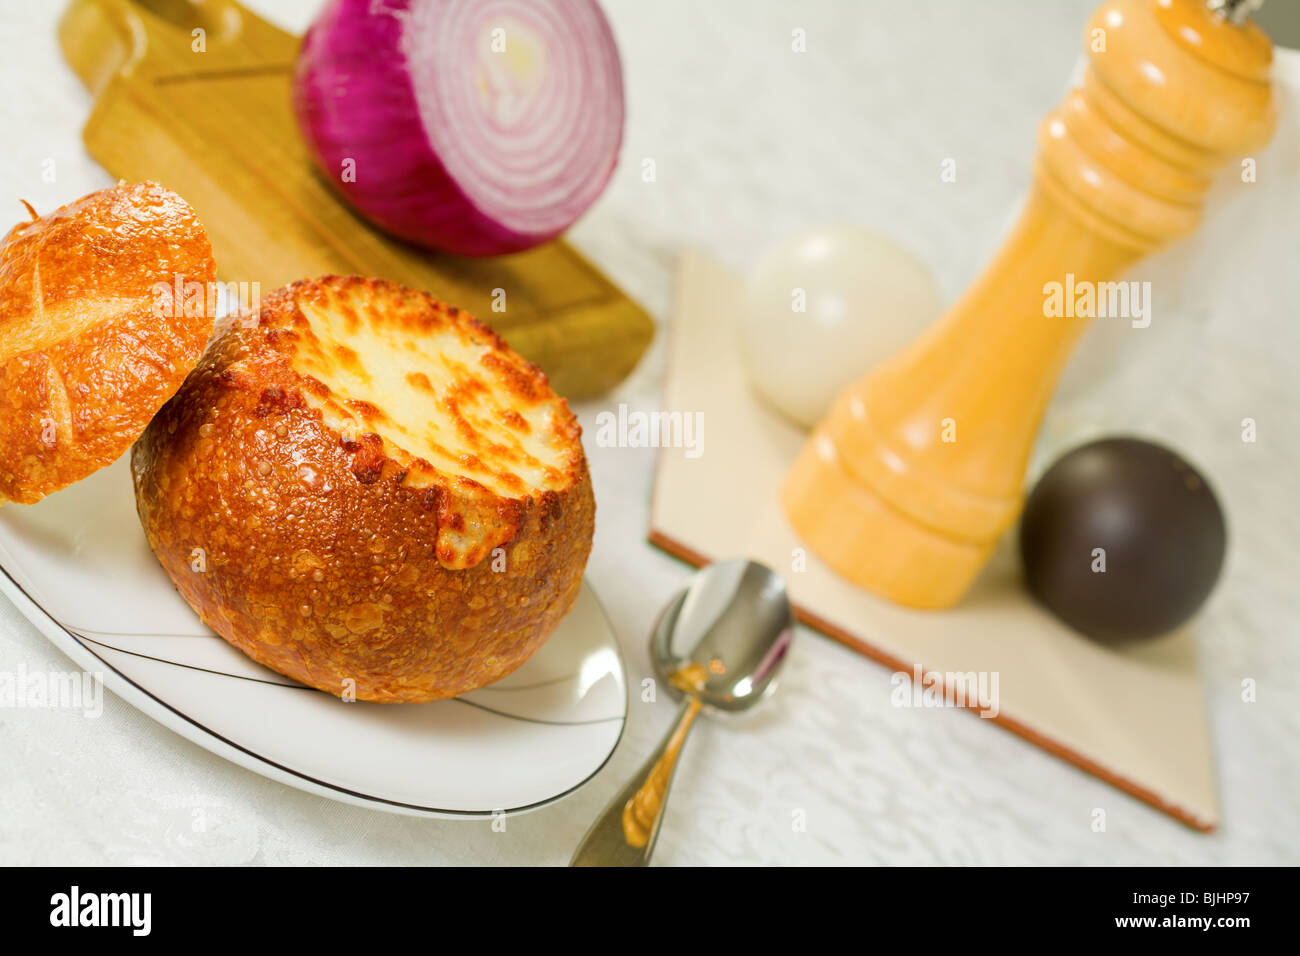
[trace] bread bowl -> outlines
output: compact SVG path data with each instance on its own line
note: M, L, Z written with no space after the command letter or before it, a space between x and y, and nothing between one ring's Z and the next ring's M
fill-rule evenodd
M212 314L205 308L215 269L208 237L193 211L178 195L149 182L101 190L10 230L0 242L0 500L31 504L113 462L127 450L197 362L212 329ZM179 280L181 290L199 288L190 308L170 294Z
M265 297L258 312L226 323L185 385L155 418L133 450L132 465L139 515L152 548L181 594L211 628L255 660L287 676L340 697L382 702L415 702L450 697L499 679L523 663L542 643L576 601L594 527L594 502L577 420L543 375L482 323L423 294L383 280L328 276L292 284Z

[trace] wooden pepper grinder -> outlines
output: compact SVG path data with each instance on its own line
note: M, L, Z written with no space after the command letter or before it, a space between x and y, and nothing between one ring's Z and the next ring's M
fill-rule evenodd
M1040 128L1034 182L1019 222L984 273L947 314L914 343L840 393L785 479L783 506L794 527L814 553L845 578L901 604L924 608L945 608L961 598L1022 506L1024 473L1039 423L1068 355L1089 320L1046 315L1046 283L1107 283L1152 250L1195 230L1213 171L1267 144L1276 124L1275 94L1270 80L1272 49L1267 36L1246 18L1259 0L1111 0L1095 11L1084 37L1090 61L1083 79Z

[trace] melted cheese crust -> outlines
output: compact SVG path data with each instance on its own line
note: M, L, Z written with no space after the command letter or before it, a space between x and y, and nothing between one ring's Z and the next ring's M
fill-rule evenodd
M540 371L510 350L498 336L466 314L429 297L389 283L346 277L330 277L297 287L291 325L295 335L289 356L291 368L310 383L302 392L308 404L321 412L323 423L349 444L375 434L383 441L382 454L407 470L403 482L410 487L427 487L449 476L470 479L498 496L517 499L565 489L571 482L574 462L582 457L576 422L564 401L553 394Z

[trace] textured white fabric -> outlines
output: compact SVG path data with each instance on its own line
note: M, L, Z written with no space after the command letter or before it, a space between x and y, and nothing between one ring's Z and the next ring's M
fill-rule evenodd
M1300 863L1297 742L1300 738L1296 476L1300 347L1293 302L1245 285L1237 308L1209 317L1206 342L1150 426L1211 473L1229 511L1234 542L1224 580L1201 620L1200 641L1221 779L1224 825L1215 836L1197 834L997 728L959 712L893 709L886 670L811 632L802 631L780 691L764 709L743 722L699 726L679 769L656 859L662 863ZM630 115L622 163L610 190L572 234L576 242L661 321L669 314L674 255L689 243L742 270L769 244L799 228L827 221L852 221L893 234L934 268L950 300L990 255L1027 180L1037 123L1059 98L1092 0L779 3L606 0L626 68ZM624 743L595 782L557 806L511 820L503 834L486 822L421 821L357 809L303 794L237 768L162 728L110 695L97 720L67 711L0 709L0 863L342 863L564 863L595 814L641 760L672 715L670 703L633 704ZM90 100L59 54L52 25L61 3L0 6L1 174L10 219L22 218L19 196L45 211L111 181L80 144ZM589 577L615 622L635 686L650 669L644 641L654 614L689 571L644 543L653 458L649 450L600 448L587 441L600 511ZM68 669L68 664L9 603L0 599L0 670ZM602 401L579 408L590 439L597 412L620 403L655 408L663 353L657 346L632 379ZM296 31L308 24L316 3L261 0L250 5ZM1259 420L1260 440L1244 458L1236 428L1245 415ZM938 165L947 156L958 160L958 183L941 184ZM1240 702L1242 678L1258 681L1258 703ZM1107 832L1091 831L1092 809L1107 809ZM806 30L807 53L790 51L795 28ZM56 183L40 179L47 158L56 161ZM645 158L655 160L656 182L641 180Z

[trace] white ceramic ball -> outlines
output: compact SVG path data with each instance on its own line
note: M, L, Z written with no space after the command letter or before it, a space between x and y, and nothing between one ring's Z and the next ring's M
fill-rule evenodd
M816 228L794 235L770 249L753 269L746 284L740 327L740 353L750 384L767 403L794 421L811 428L820 420L839 391L911 341L938 316L941 305L937 287L927 266L887 237L848 225Z

